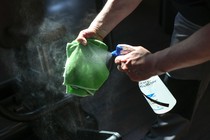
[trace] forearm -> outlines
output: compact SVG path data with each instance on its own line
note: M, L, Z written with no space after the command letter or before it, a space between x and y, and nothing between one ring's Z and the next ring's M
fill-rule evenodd
M173 46L153 54L148 57L148 61L155 61L153 62L152 62L155 68L153 69L157 69L156 73L158 74L182 68L193 66L210 60L210 23L195 33L185 40L181 42L176 44Z
M96 30L97 34L103 38L118 24L134 10L139 4L142 0L108 0L104 7L101 11L93 21L89 27L89 28Z

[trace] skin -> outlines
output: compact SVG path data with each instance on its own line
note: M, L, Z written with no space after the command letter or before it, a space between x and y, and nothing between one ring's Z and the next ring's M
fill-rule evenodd
M119 70L126 73L130 78L130 79L134 81L138 81L147 79L152 76L161 74L175 70L192 66L206 62L210 60L210 24L207 24L188 38L181 42L174 45L174 46L164 49L152 54L148 50L141 46L133 46L125 44L121 44L119 45L133 48L133 51L127 54L119 56L115 58L115 62L118 66ZM87 29L81 31L78 36L76 40L85 45L87 44L86 38L94 37L101 40L119 23L133 11L141 2L141 0L108 0L101 12L99 13ZM127 8L121 8L125 6Z
M78 41L84 45L87 45L87 41L86 38L89 38L94 37L98 39L103 40L104 37L118 24L126 17L135 10L135 8L139 5L142 0L128 0L130 1L124 0L108 0L107 2L101 11L92 22L88 28L81 31L78 36L77 38L77 42ZM123 7L125 8L122 8Z

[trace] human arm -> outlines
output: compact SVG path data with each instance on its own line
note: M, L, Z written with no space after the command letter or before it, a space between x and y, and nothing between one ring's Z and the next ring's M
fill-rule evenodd
M115 59L115 63L121 66L118 68L122 71L127 73L130 78L134 81L138 81L146 79L154 75L158 75L178 69L184 68L192 66L203 63L210 60L210 24L207 24L207 25L203 27L199 30L183 41L174 45L174 46L165 49L152 54L147 52L145 48L141 49L141 52L135 51L123 56L120 56Z
M142 0L107 0L106 4L100 12L92 22L88 28L80 32L77 38L77 42L78 41L84 45L88 44L86 38L89 38L94 37L101 40L109 33L110 33L112 29L131 13L132 13L135 8L139 5Z

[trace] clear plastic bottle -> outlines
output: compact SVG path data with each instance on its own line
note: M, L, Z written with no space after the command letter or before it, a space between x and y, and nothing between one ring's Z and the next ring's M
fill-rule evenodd
M149 78L149 79L141 81L138 82L139 87L144 96L151 107L156 114L162 114L166 113L172 109L175 105L176 104L176 100L172 94L165 85L162 81L158 75L154 76ZM123 55L132 51L133 51L133 48L117 46L115 51L111 52L112 56L116 56Z

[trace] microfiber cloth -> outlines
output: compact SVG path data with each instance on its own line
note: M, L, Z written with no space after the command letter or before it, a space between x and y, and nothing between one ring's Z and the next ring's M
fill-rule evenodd
M93 39L87 39L87 46L84 46L75 40L70 43L67 43L66 50L67 58L65 66L64 75L64 84L66 87L66 92L72 94L83 97L87 96L94 95L96 91L100 88L107 79L109 75L109 71L106 65L106 59L108 52L108 47L106 44L99 40Z

